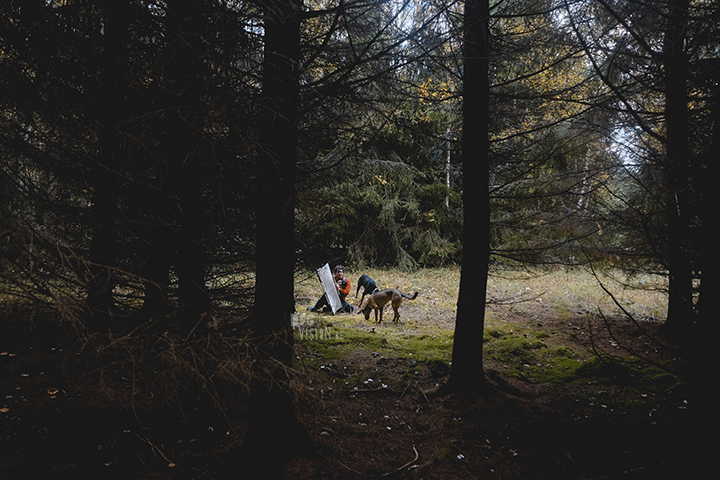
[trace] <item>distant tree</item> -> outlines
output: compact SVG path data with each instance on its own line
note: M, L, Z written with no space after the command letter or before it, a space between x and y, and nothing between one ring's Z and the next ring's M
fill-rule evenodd
M351 2L338 9L312 13L304 29L306 67L303 77L303 100L310 115L302 120L299 199L299 249L303 261L313 264L329 255L363 265L392 265L407 269L455 261L459 254L459 183L447 188L447 152L456 150L454 141L448 142L447 131L457 131L456 56L454 50L456 4L370 4Z
M717 49L717 3L670 0L651 5L640 2L619 3L599 0L595 2L564 2L567 17L594 72L611 94L612 101L595 104L617 118L611 133L615 138L614 152L620 152L618 173L604 185L612 200L597 217L615 240L615 252L628 269L649 269L668 276L668 316L663 328L668 337L682 343L692 338L699 307L696 284L702 284L707 269L699 268L709 252L698 240L706 228L714 229L702 215L704 199L713 197L702 178L706 178L708 153L713 136L711 119L712 91L703 72Z

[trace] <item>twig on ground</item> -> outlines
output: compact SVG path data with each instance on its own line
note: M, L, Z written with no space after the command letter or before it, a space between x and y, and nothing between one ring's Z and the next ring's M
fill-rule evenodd
M415 446L413 444L413 450L415 454L415 458L397 469L391 472L381 475L381 477L386 477L393 474L398 472L408 467L418 460L419 456L419 454Z
M136 437L151 446L151 448L160 454L168 463L168 467L174 467L177 465L169 459L168 458L160 449L160 448L155 445L149 440L148 439L141 436L136 433Z
M428 404L430 401L424 391L417 386L418 385L413 385L423 396Z
M404 469L408 467L418 460L419 454L415 446L413 445L413 449L415 456L413 459L402 466L390 472L384 474L378 475L370 475L359 471L350 467L342 462L337 462L342 466L356 474L366 477L376 478L380 478L387 477L394 474L399 472Z

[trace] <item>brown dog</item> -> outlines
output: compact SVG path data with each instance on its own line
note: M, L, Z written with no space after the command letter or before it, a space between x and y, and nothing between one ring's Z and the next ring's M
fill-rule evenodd
M364 313L366 321L368 319L372 308L375 312L376 325L382 322L384 306L390 301L394 312L393 322L397 323L400 316L398 310L401 305L404 298L414 300L417 296L419 292L415 292L412 296L404 293L397 289L387 289L374 292L360 306L357 313ZM378 317L378 310L379 312L379 320Z

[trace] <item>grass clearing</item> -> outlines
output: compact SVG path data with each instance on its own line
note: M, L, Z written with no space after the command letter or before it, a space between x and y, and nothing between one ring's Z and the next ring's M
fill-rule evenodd
M611 316L623 315L619 304L641 322L655 325L666 313L666 299L662 292L663 280L656 277L635 278L633 285L618 273L609 271L596 278L585 270L558 269L540 272L495 270L489 280L484 339L486 367L522 381L553 383L565 383L578 378L575 371L595 356L594 349L609 350L614 354L620 354L619 345L597 333L605 330L600 315ZM357 306L361 299L355 296L359 276L364 273L375 279L380 288L393 287L409 293L416 291L421 292L416 300L402 302L400 323L385 322L378 325L358 314L323 315L307 312L306 307L314 304L322 292L314 274L304 275L296 285L298 312L294 321L298 343L313 351L314 360L306 364L314 369L323 361L356 358L359 351L369 351L385 358L410 359L419 362L438 361L447 363L451 361L456 305L460 274L459 268L450 267L441 269L423 269L410 273L372 269L360 271L346 271L352 287L348 300ZM614 300L600 286L599 281L615 294Z

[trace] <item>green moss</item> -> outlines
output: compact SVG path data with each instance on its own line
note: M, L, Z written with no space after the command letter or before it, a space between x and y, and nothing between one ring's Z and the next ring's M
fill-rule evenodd
M484 335L495 339L500 338L505 335L505 333L498 329L492 328L486 328L484 332Z
M633 359L625 361L620 361L610 358L593 357L576 370L577 376L583 378L594 378L609 381L620 384L626 384L637 378L638 374L636 363Z
M576 353L570 348L566 346L559 346L561 347L557 347L554 351L554 355L559 357L574 358L576 357Z
M488 354L495 360L505 363L514 364L518 363L525 364L532 364L537 363L538 359L536 350L547 347L542 341L531 341L522 336L507 335L491 343L488 347Z
M529 376L532 381L557 384L568 383L576 379L576 370L583 364L574 359L563 356L559 356L554 358L548 363L538 365L534 365L527 369L526 375Z
M401 377L402 381L407 381L414 378L418 377L422 374L423 370L423 365L419 363L415 362L414 364L405 371Z
M438 359L433 359L425 361L425 363L430 373L431 377L436 378L440 378L445 376L450 373L450 368L449 364L442 360Z
M408 335L404 334L394 339L394 344L396 349L405 356L413 356L421 360L429 358L436 358L450 360L453 343L452 333L439 331L433 334L413 335Z

